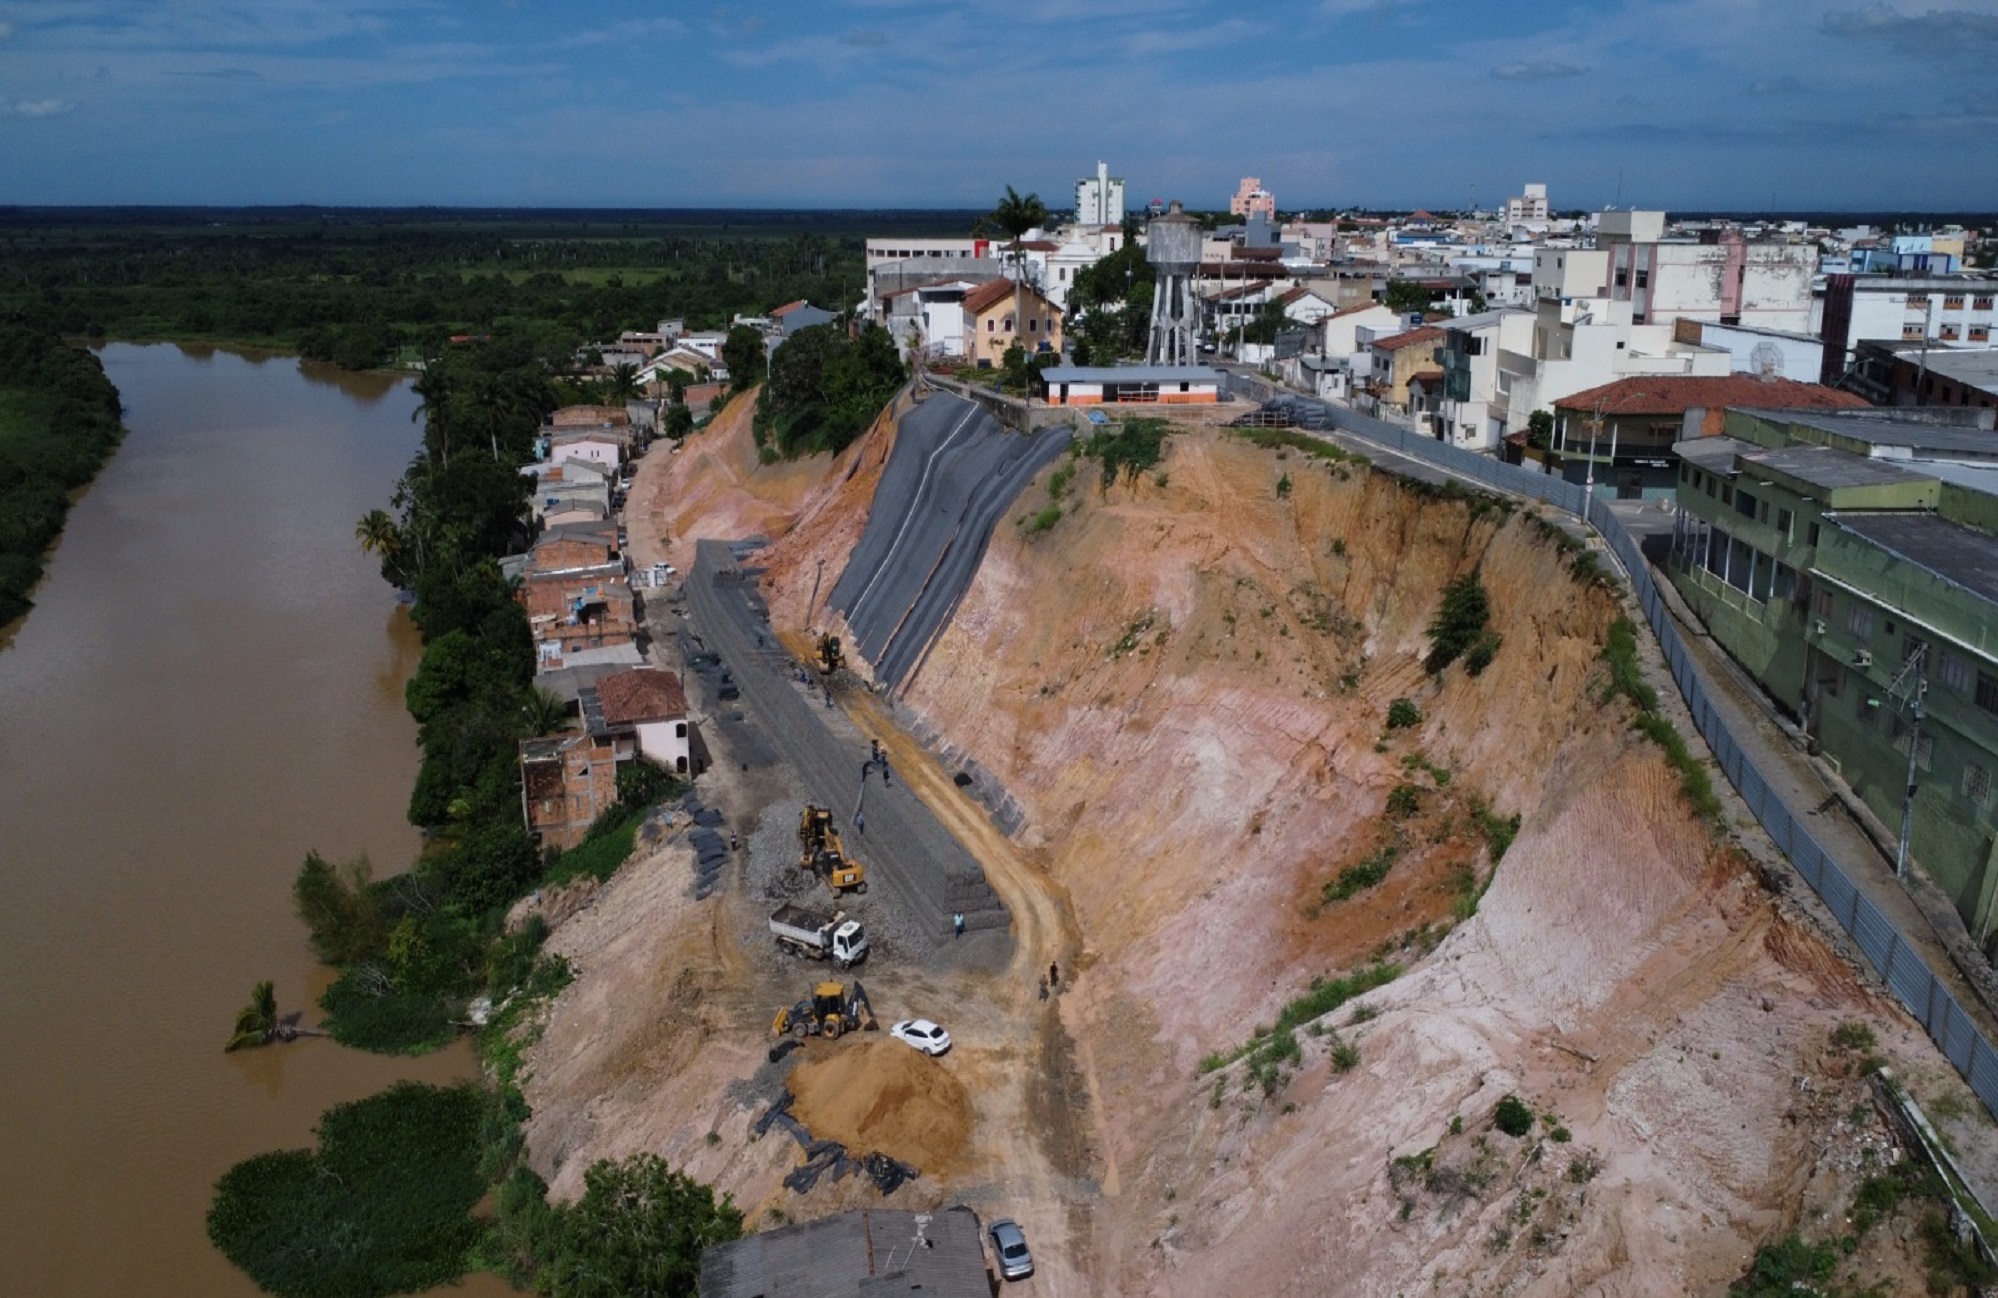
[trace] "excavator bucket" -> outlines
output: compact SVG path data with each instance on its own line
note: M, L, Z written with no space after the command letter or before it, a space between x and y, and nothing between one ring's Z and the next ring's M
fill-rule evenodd
M847 1016L856 1023L858 1030L873 1031L879 1030L879 1025L864 987L860 982L856 981L852 984L847 1004Z

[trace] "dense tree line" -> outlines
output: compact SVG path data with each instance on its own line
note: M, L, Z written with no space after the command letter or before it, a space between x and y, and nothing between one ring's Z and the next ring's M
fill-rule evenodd
M821 325L798 330L771 354L767 377L758 400L754 428L759 446L774 456L788 457L841 451L867 428L907 376L892 338L878 326L868 325L854 337L835 327Z
M860 297L864 281L862 237L856 233L599 233L577 238L559 228L518 231L363 225L231 229L131 227L81 232L45 230L0 241L0 311L24 312L68 335L223 339L276 345L356 369L381 364L401 347L434 348L449 334L507 332L528 338L542 358L564 357L579 345L675 316L695 328L721 328L733 313L755 313L801 297L838 310Z
M61 531L73 491L92 480L122 437L120 399L94 354L66 344L54 331L0 318L0 627L17 619L30 608L29 593L42 575L44 553Z
M1136 220L1126 220L1124 240L1118 251L1078 271L1069 296L1069 319L1065 338L1075 365L1111 365L1128 358L1143 358L1147 348L1156 274L1136 238Z

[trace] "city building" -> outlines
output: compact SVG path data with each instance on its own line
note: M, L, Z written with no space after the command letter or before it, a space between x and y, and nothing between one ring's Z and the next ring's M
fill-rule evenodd
M1502 309L1462 316L1440 323L1444 336L1436 354L1442 370L1439 400L1429 427L1437 438L1471 450L1490 452L1499 449L1506 425L1499 387L1498 357L1501 350L1519 352L1530 347L1535 318L1531 311Z
M1061 312L1037 288L1005 279L990 280L965 293L961 301L965 359L979 368L1001 366L1006 350L1017 343L1029 354L1062 350ZM1016 306L1021 319L1015 320Z
M659 668L644 667L607 674L579 693L579 707L587 734L595 741L608 744L617 762L627 762L642 757L670 773L685 775L692 769L688 700L676 674Z
M1219 401L1222 377L1218 371L1200 366L1131 366L1109 367L1052 366L1037 372L1035 394L1052 406L1080 406L1127 403L1150 404L1212 404Z
M1274 195L1264 188L1259 178L1247 177L1242 179L1235 194L1230 199L1229 210L1231 214L1244 217L1257 214L1273 219L1276 211Z
M1608 292L1613 300L1630 302L1633 324L1667 323L1682 317L1808 333L1811 326L1813 280L1817 270L1817 247L1808 242L1750 241L1742 230L1732 226L1702 230L1696 240L1665 236L1665 213L1657 211L1610 211L1599 214L1597 230L1597 247L1608 252Z
M1998 408L1998 347L1955 348L1922 342L1868 341L1860 342L1853 367L1845 377L1845 385L1879 404L1898 406Z
M1852 364L1862 342L1903 340L1984 345L1993 342L1993 327L1998 324L1998 272L1984 271L1945 277L1904 277L1828 274L1816 304L1812 329L1824 343L1823 382L1835 382Z
M616 804L616 758L609 743L585 734L565 734L521 741L519 761L522 775L522 809L526 829L542 846L566 849L578 845L599 816Z
M1810 742L1884 825L1897 828L1909 809L1911 859L1948 894L1973 937L1989 952L1998 867L1991 778L1998 769L1998 536L1998 498L1946 479L1947 465L1856 454L1828 445L1790 445L1791 415L1736 409L1725 416L1728 434L1678 444L1678 505L1668 566L1673 582L1714 637L1801 726ZM1954 443L1991 434L1909 422L1909 438L1943 459L1955 455ZM1851 418L1855 425L1882 425L1881 411ZM1831 428L1847 416L1807 416Z
M1554 402L1555 430L1553 445L1566 480L1578 483L1599 482L1618 499L1671 499L1679 483L1674 448L1692 439L1720 435L1727 408L1741 406L1788 410L1869 410L1868 402L1853 394L1811 383L1730 373L1725 375L1692 377L1663 375L1628 377L1562 397Z
M1524 226L1536 230L1545 230L1550 220L1550 213L1546 185L1542 183L1529 183L1523 186L1523 194L1507 199L1502 217L1507 226Z
M834 313L812 305L809 301L801 299L775 309L770 314L771 327L783 337L788 337L803 328L829 324L838 319Z
M1409 410L1409 382L1430 371L1442 372L1434 354L1444 338L1443 329L1425 326L1374 340L1370 346L1372 368L1365 390L1376 413L1404 413Z
M1824 342L1812 334L1743 325L1727 325L1683 317L1675 322L1675 337L1679 342L1727 350L1735 372L1794 379L1805 382L1822 381Z
M1080 225L1121 226L1125 216L1125 182L1123 178L1109 176L1106 162L1098 161L1096 175L1077 180L1074 222Z

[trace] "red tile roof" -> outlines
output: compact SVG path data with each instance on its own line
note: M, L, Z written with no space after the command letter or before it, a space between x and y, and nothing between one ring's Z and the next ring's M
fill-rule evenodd
M605 676L597 682L596 689L605 722L612 725L628 725L686 717L689 704L679 680L672 672L654 668L640 668Z
M801 299L789 303L773 310L769 314L771 319L778 319L798 309L808 305L807 300Z
M986 282L967 292L962 301L962 309L968 314L978 314L1005 300L1011 298L1016 286L1014 281L1003 278ZM1040 296L1030 287L1023 287L1024 294L1031 297Z
M1378 339L1372 345L1373 349L1392 352L1420 344L1440 341L1445 337L1443 329L1428 326L1425 326L1383 339Z
M1758 407L1784 409L1866 409L1870 404L1856 395L1817 384L1738 373L1725 376L1631 376L1563 397L1553 402L1557 409L1593 412L1600 400L1605 414L1683 414L1694 408L1712 410L1728 407Z

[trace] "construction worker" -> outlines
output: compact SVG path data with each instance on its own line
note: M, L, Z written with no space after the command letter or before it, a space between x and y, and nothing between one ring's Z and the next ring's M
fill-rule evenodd
M864 813L857 811L854 820L855 828L857 833L864 835L865 827Z
M956 938L962 939L965 929L965 918L962 912L955 912L953 916L954 931Z
M1058 989L1059 977L1058 964L1051 962L1049 970L1048 979L1049 985L1054 988Z

